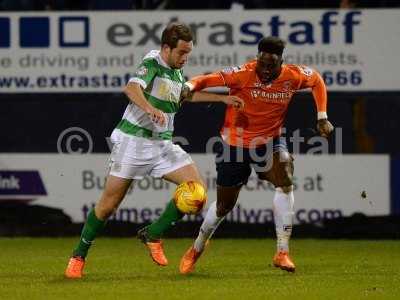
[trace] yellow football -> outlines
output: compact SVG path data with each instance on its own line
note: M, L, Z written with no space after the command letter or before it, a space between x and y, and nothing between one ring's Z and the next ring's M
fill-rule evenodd
M176 206L182 213L189 214L196 214L200 212L206 204L207 200L207 194L202 184L193 181L189 181L181 184L177 187L173 198Z

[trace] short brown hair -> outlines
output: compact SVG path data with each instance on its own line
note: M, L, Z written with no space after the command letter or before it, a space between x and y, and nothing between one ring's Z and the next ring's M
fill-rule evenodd
M171 23L166 27L162 33L161 42L161 47L165 44L169 46L172 49L176 48L179 40L183 40L184 41L189 42L193 40L193 36L191 31L189 27L185 24L176 22L172 22L174 23Z

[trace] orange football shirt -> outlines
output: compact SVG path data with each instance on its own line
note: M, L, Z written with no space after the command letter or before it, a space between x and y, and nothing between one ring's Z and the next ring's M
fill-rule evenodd
M224 124L221 130L221 134L225 142L231 145L248 148L252 148L266 143L269 139L280 136L282 128L288 108L288 106L295 92L300 89L311 88L318 112L326 112L327 106L327 94L326 87L319 73L308 67L300 65L283 65L281 73L278 78L267 84L261 83L255 71L256 63L255 59L239 67L231 67L218 72L206 75L196 76L189 81L189 85L193 91L198 91L210 87L225 86L229 88L229 94L236 96L244 100L245 105L243 110L238 110L231 106L228 106L225 114Z

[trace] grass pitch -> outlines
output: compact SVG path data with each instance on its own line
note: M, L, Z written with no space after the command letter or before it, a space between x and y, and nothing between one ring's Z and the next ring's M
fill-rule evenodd
M135 239L111 239L101 238L96 241L87 261L85 278L81 280L67 280L62 277L70 253L78 238L42 239L21 238L11 239L1 238L0 243L0 299L116 299L242 299L400 299L400 241L293 240L291 244L292 254L297 266L296 274L290 274L270 266L275 247L275 241L268 239L235 240L215 239L200 260L195 273L185 276L179 274L178 267L180 258L192 241L185 239L177 240L169 239L165 241L165 250L170 262L168 267L158 267L150 259L143 245Z

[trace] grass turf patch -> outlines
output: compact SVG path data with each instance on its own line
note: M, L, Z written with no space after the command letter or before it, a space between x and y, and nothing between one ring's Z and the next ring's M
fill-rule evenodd
M180 275L178 270L179 260L191 243L188 239L165 239L165 251L169 261L169 267L157 267L150 258L144 246L135 239L107 238L98 239L90 252L85 270L86 276L80 280L64 280L63 273L70 254L78 238L45 239L41 238L0 238L0 299L128 299L287 299L291 297L297 299L400 299L400 241L366 241L297 239L291 242L291 253L297 267L295 275L272 267L271 261L275 250L275 242L270 239L214 239L199 261L195 272L187 276Z

